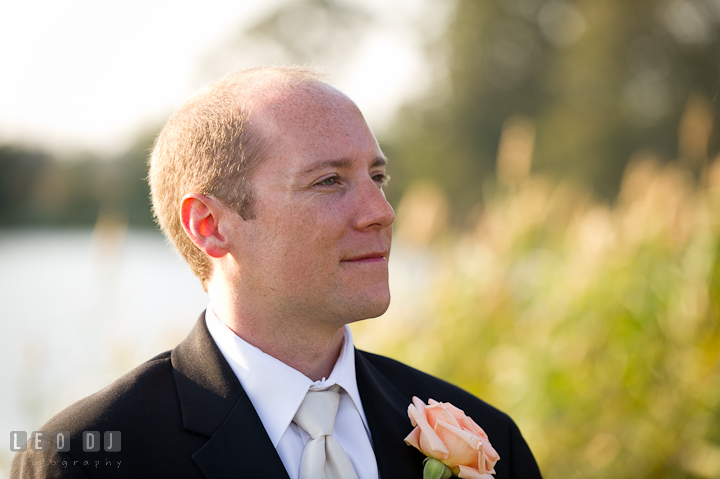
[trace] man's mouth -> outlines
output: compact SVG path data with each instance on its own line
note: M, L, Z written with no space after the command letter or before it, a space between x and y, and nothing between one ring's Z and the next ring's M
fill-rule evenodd
M386 262L387 255L388 255L387 251L382 251L380 252L373 252L367 253L344 259L340 262L364 263L379 262Z

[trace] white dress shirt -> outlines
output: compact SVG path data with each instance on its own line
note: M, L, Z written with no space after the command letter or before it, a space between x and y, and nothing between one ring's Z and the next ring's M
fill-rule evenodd
M378 479L378 470L370 435L356 382L354 349L351 331L346 325L344 340L340 355L329 377L320 381L314 382L303 374L241 339L218 318L210 305L207 309L205 320L212 338L238 378L259 416L291 479L298 479L301 456L309 435L292 421L308 390L329 388L336 384L342 387L333 435L344 448L356 471L359 479Z

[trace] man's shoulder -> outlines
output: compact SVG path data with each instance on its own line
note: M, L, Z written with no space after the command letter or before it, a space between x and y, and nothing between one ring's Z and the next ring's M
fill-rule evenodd
M145 416L153 410L167 408L170 402L177 402L176 398L177 394L171 394L175 389L169 350L156 356L128 372L104 388L70 405L48 421L41 430L50 431L67 431L73 433L100 427L111 428L116 424L127 424L130 417Z
M493 422L512 423L512 419L505 413L465 390L444 380L412 367L394 359L376 354L358 350L358 354L391 383L393 387L403 395L409 397L416 396L427 403L430 398L442 402L449 402L462 409L469 415L479 415L485 418L492 418Z
M32 438L24 451L15 454L10 477L162 477L161 470L175 478L183 474L189 477L199 471L190 456L206 442L201 436L184 433L181 409L170 352L164 352L127 373L103 389L71 405L45 423L39 430L50 435L51 444L60 432L69 444L67 452L57 451L53 445L41 450L31 449ZM99 450L86 450L86 433L96 434ZM117 448L116 452L109 453L106 433L110 433Z
M502 458L496 467L498 473L497 477L528 478L540 478L541 476L535 460L518 427L508 415L468 392L450 383L390 358L358 350L356 358L368 377L362 381L371 381L373 389L383 391L386 397L393 397L406 408L410 404L412 397L416 396L426 403L431 398L441 402L449 402L462 410L479 424L491 439L493 445Z

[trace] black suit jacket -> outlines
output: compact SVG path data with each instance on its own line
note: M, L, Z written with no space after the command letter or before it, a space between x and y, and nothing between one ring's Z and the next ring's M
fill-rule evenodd
M246 393L209 334L203 314L189 336L177 347L150 360L102 390L72 405L46 423L41 430L49 432L68 431L71 438L69 452L57 452L51 447L44 451L26 450L15 455L11 471L11 478L50 477L77 478L101 477L106 478L288 478L283 465ZM462 409L483 427L501 458L496 467L496 479L532 479L541 477L537 465L519 430L509 417L459 388L390 359L356 350L356 373L359 391L369 426L381 479L421 479L423 455L402 441L412 428L406 412L413 396L450 402ZM121 431L121 450L116 452L82 452L82 431Z

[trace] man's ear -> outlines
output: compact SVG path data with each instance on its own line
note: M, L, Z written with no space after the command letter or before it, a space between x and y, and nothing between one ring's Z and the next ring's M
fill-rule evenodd
M199 194L191 193L183 197L181 205L181 217L182 225L186 233L197 247L210 256L218 259L228 253L229 245L226 237L222 234L220 226L225 207L218 201L213 198Z

